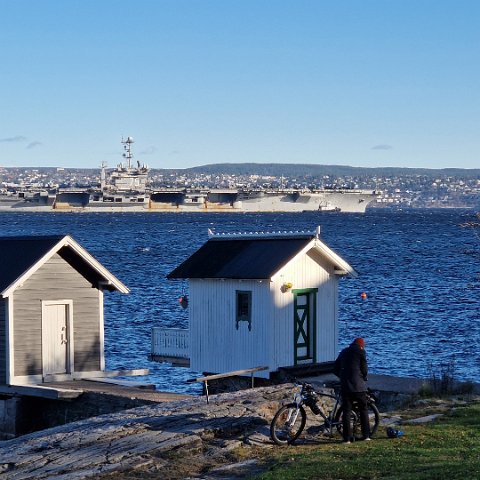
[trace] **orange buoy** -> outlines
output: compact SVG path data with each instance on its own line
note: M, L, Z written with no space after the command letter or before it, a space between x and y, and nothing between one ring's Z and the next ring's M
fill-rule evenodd
M367 296L366 292L362 292L361 294L361 298L364 299L368 298L367 297Z

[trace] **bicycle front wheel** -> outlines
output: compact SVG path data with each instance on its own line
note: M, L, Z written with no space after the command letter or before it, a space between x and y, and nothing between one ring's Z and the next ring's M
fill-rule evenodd
M297 407L296 403L291 403L280 408L272 420L270 427L270 435L272 440L278 445L293 444L303 431L306 421L306 413L303 406Z
M368 407L370 430L370 436L373 436L377 432L380 420L380 415L378 409L374 403L369 403ZM351 418L353 435L356 440L362 439L362 435L360 419L360 415L358 409L358 405L354 405ZM337 423L337 429L341 435L343 428L342 422L343 414L343 407L340 407L337 412L335 419Z

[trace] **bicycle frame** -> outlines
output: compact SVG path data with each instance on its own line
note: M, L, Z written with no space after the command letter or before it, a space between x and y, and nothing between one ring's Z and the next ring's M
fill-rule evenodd
M323 426L327 430L329 434L333 433L332 429L341 423L336 421L335 422L335 418L338 410L341 404L341 397L339 394L335 395L321 392L317 392L318 397L326 397L331 399L335 401L332 409L328 413L328 415L324 412L321 406L319 406L319 415L323 418L324 422Z
M283 404L276 413L270 425L270 436L277 445L293 444L301 434L306 425L307 417L306 407L316 416L320 416L323 421L318 427L310 426L308 433L312 433L311 429L332 436L336 433L342 433L343 425L343 407L340 392L335 389L333 394L322 391L316 391L312 385L308 383L296 384L302 388L296 390L290 403ZM379 413L375 404L376 398L369 390L368 399L370 416L373 420L370 432L374 436L379 424ZM353 408L350 420L352 424L352 431L355 432L360 425L358 413ZM333 401L333 408L327 407L319 401L319 396ZM354 439L361 439L360 433L354 433Z
M325 397L334 400L334 405L332 409L327 414L320 405L317 405L319 410L318 413L312 412L316 415L320 415L324 421L323 427L328 430L328 433L333 433L331 428L341 424L342 423L335 421L335 418L338 410L341 404L341 396L339 393L334 395L329 393L323 392L314 391L315 395L319 397ZM291 423L294 423L298 415L299 409L301 405L307 405L306 401L308 395L305 390L307 384L302 384L300 391L294 394L294 402L297 406L295 417Z

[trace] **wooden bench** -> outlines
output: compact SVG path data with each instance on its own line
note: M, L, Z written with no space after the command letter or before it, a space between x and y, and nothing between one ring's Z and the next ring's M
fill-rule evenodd
M268 370L268 366L262 366L248 369L233 371L220 374L215 374L196 378L187 380L187 383L200 382L204 382L206 395L207 405L209 402L208 381L230 377L251 374L251 388L255 387L254 386L254 373L260 371Z

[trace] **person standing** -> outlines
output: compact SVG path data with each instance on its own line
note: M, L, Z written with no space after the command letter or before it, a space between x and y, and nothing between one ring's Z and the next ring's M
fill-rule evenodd
M334 374L340 378L342 399L343 415L343 439L345 443L350 443L353 438L351 416L354 401L358 404L358 410L360 417L361 427L363 440L370 440L370 430L367 397L367 383L368 368L365 349L365 339L358 337L350 345L341 351L335 362L334 369Z

